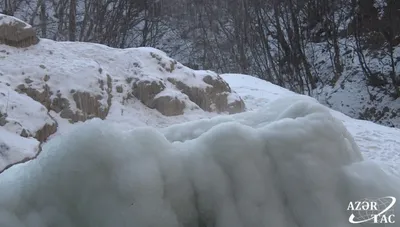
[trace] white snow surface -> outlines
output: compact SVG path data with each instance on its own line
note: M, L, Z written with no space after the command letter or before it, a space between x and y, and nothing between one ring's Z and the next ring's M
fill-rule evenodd
M165 227L196 226L238 227L243 226L328 226L350 226L346 209L348 202L366 197L399 196L400 180L394 176L388 174L373 163L362 161L362 156L354 140L342 123L331 115L329 110L310 98L303 96L290 96L273 101L258 111L234 115L229 122L225 116L176 125L159 130L151 127L141 127L123 132L112 124L98 120L92 120L79 126L66 135L55 138L45 146L43 152L36 160L10 168L0 176L0 227L38 227L57 226L64 227L161 226ZM198 134L186 134L197 130Z
M318 88L314 90L312 96L321 103L333 109L341 112L353 118L369 120L384 125L400 128L400 119L396 117L400 115L400 101L385 93L383 89L391 90L389 84L383 87L377 86L373 86L366 78L364 74L356 50L355 39L339 39L339 45L344 71L338 81L333 86L332 81L332 71L333 65L331 56L326 43L321 43L309 45L307 55L310 56L313 63L315 72L319 75L321 84ZM391 62L389 55L385 51L365 50L363 53L365 57L365 61L372 74L380 75L390 81L389 75L392 70L390 66ZM400 46L393 49L394 58L400 58ZM400 64L396 64L395 72L400 71ZM383 4L384 1L377 0L376 3Z
M254 77L246 75L238 74L223 74L219 76L221 76L229 85L244 101L246 105L247 110L254 110L263 107L267 103L276 99L280 97L288 96L292 96L296 94L284 88L275 85L267 81Z
M46 124L52 124L53 122L51 118L47 114L47 109L43 105L24 94L20 94L4 84L0 82L0 110L2 113L6 113L9 117L6 119L10 122L3 127L11 131L21 134L22 129L26 129L29 133L33 133L42 128Z
M0 111L4 111L4 105L15 106L15 110L8 110L8 115L32 130L51 120L49 114L58 122L58 129L36 160L16 165L0 174L0 227L94 227L133 226L194 227L215 226L220 227L251 226L292 227L349 226L347 208L348 202L368 197L394 196L400 199L400 130L354 119L320 105L314 98L298 95L265 81L245 75L225 74L221 76L230 86L244 101L248 112L239 114L218 116L214 113L207 113L192 106L182 116L166 117L146 107L135 99L123 100L130 85L125 82L132 74L147 80L160 80L169 73L158 68L159 63L167 65L173 61L157 50L146 48L119 50L95 44L71 43L58 43L48 40L42 40L23 61L13 54L25 51L2 46L10 53L0 57L0 93ZM70 89L86 90L107 98L107 94L99 87L98 80L105 80L108 73L113 75L113 86L122 85L125 93L113 93L111 109L105 121L96 119L83 123L71 124L53 111L47 114L42 105L12 90L21 82L19 74L34 81L29 85L40 90L45 74L50 76L48 83L54 94L70 95ZM37 151L37 140L20 137L17 128L0 127L0 149L15 146L19 150L13 158L32 157ZM177 63L175 77L190 85L203 86L202 78L206 75L217 76L209 71L193 71ZM176 92L171 85L161 95L174 95L184 99L188 97ZM22 67L10 67L8 60ZM400 212L398 204L394 212ZM149 53L157 53L155 58Z
M11 25L13 25L15 23L23 24L26 26L23 28L27 29L32 27L31 25L15 17L11 17L4 14L1 14L0 12L0 26L4 24Z
M99 101L104 109L109 108L107 120L119 125L122 129L127 130L134 127L147 125L161 127L201 118L207 118L218 115L214 113L209 113L204 111L171 83L167 80L171 78L197 88L205 88L211 86L203 81L204 77L209 76L215 79L219 78L217 74L211 71L203 70L193 70L170 58L162 51L152 48L139 48L117 49L98 44L74 42L57 42L42 38L38 44L27 48L16 48L0 44L0 112L8 114L7 120L11 122L4 127L8 132L20 135L23 129L27 130L34 136L35 132L41 128L53 118L57 120L58 124L57 132L53 137L63 134L73 127L67 120L61 118L59 113L52 111L47 112L44 106L25 95L14 92L22 85L39 93L48 91L51 95L50 101L60 97L68 100L72 111L81 112L76 106L73 96L74 92L87 92L93 97L102 97ZM145 106L131 94L134 81L147 81L157 81L165 85L165 90L157 95L162 96L168 95L181 100L187 105L182 116L167 117ZM21 157L21 152L34 153L38 151L37 147L23 144L25 140L22 136L20 141L14 143L17 147L9 145L12 149L7 152L9 156ZM229 102L241 99L238 95L231 93L229 97ZM12 158L9 164L21 161L16 158ZM117 92L117 87L122 87L122 92ZM0 164L0 172L6 166ZM111 87L108 87L109 76L111 80ZM107 104L111 98L111 107Z
M17 134L11 132L7 130L0 126L0 170L2 170L6 167L11 163L15 163L28 158L34 158L39 149L39 142L33 138L27 138L21 137Z
M39 142L35 139L31 137L27 138L20 136L23 131L28 134L34 136L36 132L46 124L52 124L55 122L47 115L47 111L44 106L25 95L19 94L4 84L0 83L0 113L8 115L6 124L0 128L0 171L10 164L18 162L26 158L33 158L39 150Z
M381 164L384 168L389 167L389 171L393 172L397 174L400 173L400 129L387 127L368 121L353 119L337 111L330 109L331 114L342 122L350 133L351 133L365 158ZM245 75L230 74L220 75L230 86L234 90L242 97L245 102L246 106L249 110L255 110L280 97L292 96L294 93L288 90L259 79Z
M57 42L45 39L41 39L37 45L22 49L15 48L0 44L0 83L7 84L14 89L28 79L32 81L26 86L40 91L44 90L44 85L48 86L53 98L60 96L69 100L73 111L77 110L72 98L74 91L88 92L94 96L102 96L100 101L106 108L109 95L106 90L111 88L112 103L123 103L132 91L132 83L138 81L157 81L163 83L168 91L180 92L167 78L171 78L181 82L190 87L205 88L211 86L204 82L202 78L209 76L218 80L218 75L214 72L206 70L193 70L170 58L162 51L147 47L137 48L117 49L98 44L74 42ZM181 94L178 98L182 98L189 108L197 105L188 100L186 95ZM112 87L107 88L107 81L109 75L112 80ZM116 86L122 87L123 93L116 92ZM117 111L120 116L122 109L115 109L113 106L111 112Z

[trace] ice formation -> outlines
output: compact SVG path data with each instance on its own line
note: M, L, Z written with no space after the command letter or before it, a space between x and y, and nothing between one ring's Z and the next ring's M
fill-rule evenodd
M329 110L309 98L297 96L276 100L260 111L191 122L162 129L148 128L136 128L126 133L99 120L93 120L82 125L68 135L56 138L46 145L38 159L9 169L0 175L0 227L121 227L125 226L146 227L267 227L339 227L354 226L348 222L349 214L346 209L349 202L367 197L394 196L400 198L400 184L398 179L389 175L373 164L364 161L354 140L340 121L331 116Z

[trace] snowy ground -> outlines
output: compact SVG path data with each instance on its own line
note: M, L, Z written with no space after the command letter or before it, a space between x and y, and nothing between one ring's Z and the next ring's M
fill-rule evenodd
M400 172L400 129L387 127L367 121L359 120L351 118L337 111L331 110L331 114L343 122L347 129L355 139L364 157L367 159L376 161L388 166L392 169L396 169L399 174ZM236 91L244 100L248 109L251 110L257 109L278 98L294 94L294 93L265 81L260 80L256 78L244 75L228 74L222 76L230 85L232 89Z
M60 128L43 147L43 151L36 160L14 166L0 174L0 227L104 227L125 226L202 227L206 226L227 227L270 226L289 227L350 227L346 209L348 202L367 197L393 196L400 198L400 181L395 174L400 174L400 130L354 119L320 105L313 98L298 95L267 82L245 75L226 74L221 76L246 103L247 112L234 115L219 115L198 110L189 110L183 116L167 117L146 107L134 98L127 103L114 102L105 121L93 120L84 123L72 124L50 111ZM15 110L25 102L22 96L11 91L13 99L11 103L2 99L2 105L15 106ZM48 115L41 112L43 106L33 104L28 107L36 110L34 115L46 119ZM121 69L109 67L102 67L103 72ZM4 140L8 138L2 130L0 138ZM92 71L100 74L97 63ZM101 56L99 62L107 62L106 56ZM400 216L398 204L394 212ZM84 55L93 55L88 48ZM9 82L16 78L8 74ZM14 116L27 114L18 111ZM33 129L37 124L26 124ZM41 71L40 62L35 62ZM115 94L114 99L122 98Z
M70 101L72 110L77 110L70 91L75 90L89 91L92 95L102 95L101 103L105 103L109 95L106 91L101 89L99 81L106 81L109 74L112 78L112 104L106 119L118 125L121 130L128 130L135 127L144 126L164 127L174 124L198 119L214 117L218 114L206 112L200 109L186 109L184 115L172 117L166 117L159 113L148 108L135 98L127 98L131 91L131 84L125 82L130 78L137 78L162 80L166 77L174 77L183 80L189 75L198 75L186 83L202 84L198 80L207 71L194 71L178 63L172 74L160 68L160 62L149 53L156 53L162 57L162 62L172 62L174 61L158 50L144 48L120 50L96 44L84 43L57 42L43 39L38 45L30 48L26 51L2 45L0 53L0 112L8 111L8 117L13 121L0 131L0 144L6 144L1 142L1 138L6 138L6 131L18 134L24 129L33 133L40 127L47 123L51 122L50 115L57 120L59 126L52 138L66 133L76 126L61 118L58 113L51 111L47 114L44 106L13 90L21 84L43 91L43 86L48 85L53 94L51 98L60 95ZM399 166L399 130L380 126L369 122L355 120L332 111L335 116L342 120L348 129L354 136L365 157L372 160L381 161L395 167ZM229 74L223 75L235 92L241 96L245 102L247 110L253 110L261 108L271 101L279 97L294 94L287 90L256 78L242 75ZM37 140L19 137L22 141L7 145L14 148L16 156L8 158L8 162L19 159L21 155L32 156L37 152ZM124 89L121 94L115 90L119 85ZM0 164L0 169L7 164Z
M126 226L200 227L204 226L231 227L263 226L296 227L305 226L347 227L354 226L347 221L350 214L346 211L347 203L366 197L399 196L400 181L393 176L386 174L376 165L362 161L361 154L352 137L341 122L333 117L328 109L307 96L288 96L270 102L258 110L240 114L193 121L159 129L152 127L142 127L123 132L118 126L108 121L92 120L76 127L71 134L55 138L47 144L38 159L9 169L0 176L0 227L103 227ZM226 75L227 80L241 78ZM400 216L399 209L396 205L395 214Z
M356 45L353 39L340 39L339 44L341 61L343 65L343 73L336 83L332 86L333 67L331 52L327 51L327 44L323 42L319 43L312 43L308 45L307 54L314 68L314 72L320 77L322 84L314 91L312 96L318 100L323 104L341 112L351 117L359 119L366 119L383 125L400 128L400 119L397 117L400 113L400 99L394 99L390 93L395 91L388 85L380 85L376 82L374 83L367 80L364 74L356 51ZM364 50L365 61L372 74L379 75L381 80L384 78L390 82L391 62L389 55L386 51L372 50ZM393 51L395 62L395 72L400 72L400 47L395 47Z
M363 155L367 159L376 161L400 172L400 130L379 125L368 121L356 120L338 112L331 110L332 114L343 122L346 127L355 139ZM150 110L146 107L136 100L130 100L131 104L124 106L115 103L107 119L109 121L117 125L117 127L124 131L140 126L146 126L165 127L174 124L206 118L212 118L218 114L201 111L192 111L182 116L166 117L155 111ZM248 111L255 110L261 108L270 102L279 98L295 94L288 90L259 79L245 75L235 74L223 74L222 76L226 80L234 91L241 96L245 103ZM37 127L34 123L42 123L48 121L48 116L41 109L41 105L27 97L10 90L4 85L0 84L3 87L2 94L8 97L0 99L0 104L6 107L6 102L9 101L9 115L14 116L16 120L15 131L20 133L21 129L18 127L20 119L31 122L28 126L33 130ZM9 146L11 141L16 141L12 146L21 150L14 158L31 157L35 154L38 144L36 140L28 138L22 138L0 127L0 142L11 136L18 137L14 140L7 139ZM61 118L54 114L59 126L57 131L51 138L66 134L81 123L70 124L67 120ZM7 163L0 163L0 166L5 166ZM30 114L34 108L39 109ZM124 115L120 114L121 110L125 111ZM40 121L40 115L44 120ZM130 106L134 108L125 107ZM32 120L38 118L39 120Z
M347 116L337 111L331 110L331 114L343 122L347 129L355 139L363 155L366 159L373 160L382 163L387 166L400 172L400 129L387 127L372 122L354 119ZM127 111L122 117L117 111L112 111L110 116L106 119L118 125L121 130L128 130L140 126L166 127L174 124L196 120L205 118L209 119L218 115L214 113L209 113L202 111L192 111L182 116L170 117L166 117L154 111L150 110L137 101L131 101L135 108L126 108L119 106L113 107L118 111L123 108ZM222 74L221 76L230 86L244 101L248 111L256 110L262 108L270 102L282 97L295 95L290 91L263 80L258 79L250 76L237 74ZM58 131L55 136L63 134L67 132L75 126L61 119L57 122L65 122L65 127L59 127L64 130ZM136 116L133 120L131 116Z
M52 137L68 132L72 126L69 120L75 113L84 118L89 115L83 106L88 105L87 109L92 108L91 113L102 112L108 120L118 125L122 129L127 130L134 127L147 125L163 127L176 123L218 115L203 110L172 83L170 79L199 90L210 87L210 85L203 81L204 77L219 78L216 73L204 70L193 70L168 57L161 51L151 48L141 48L117 49L98 44L74 42L57 42L50 40L42 39L37 45L22 49L0 44L0 128L0 172L8 165L21 160L22 156L33 157L38 151L39 140L35 142L34 137L37 131L46 125L54 123L52 118L58 122L57 132ZM133 95L134 86L141 82L154 82L165 87L163 91L157 91L147 89L148 93L155 92L155 97L169 95L182 101L185 105L182 115L167 118L159 112L147 107ZM235 101L238 96L232 93L227 93L229 102ZM11 135L7 134L12 134L18 140L13 142L3 140ZM83 94L89 94L91 99L81 99ZM24 138L21 134L28 134L29 139ZM76 99L83 104L78 107ZM4 125L4 114L7 114L6 120ZM147 96L145 88L143 96ZM212 102L207 100L211 107Z

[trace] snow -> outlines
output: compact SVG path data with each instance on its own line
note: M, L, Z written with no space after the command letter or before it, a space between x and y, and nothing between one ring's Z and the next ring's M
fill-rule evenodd
M64 134L72 128L67 120L61 118L59 113L52 111L47 112L46 107L22 94L15 92L21 85L38 93L50 93L49 100L45 100L48 104L56 98L61 98L69 101L71 111L81 113L74 100L74 92L88 92L93 97L100 97L99 102L103 109L109 109L107 120L117 124L125 130L140 126L148 125L162 127L195 119L207 118L218 115L214 113L209 113L202 110L168 80L172 79L181 82L190 87L205 88L211 86L202 80L207 76L215 80L221 79L215 72L204 70L193 70L170 58L163 52L153 48L139 48L117 49L98 44L74 42L57 42L41 38L41 41L36 45L23 49L0 45L0 103L0 111L5 111L7 101L10 105L7 120L17 124L6 124L7 130L19 134L25 129L33 135L47 123L52 122L51 118L56 119L59 124L55 136ZM167 118L158 112L146 107L132 95L133 83L140 81L156 81L164 84L165 90L157 96L171 95L185 103L184 115ZM240 98L235 94L229 92L228 101L232 102ZM117 87L122 88L122 92L117 92ZM37 151L33 146L31 152ZM108 84L111 77L111 88ZM111 107L107 104L111 100Z
M295 94L281 87L274 85L270 82L246 75L236 74L222 74L220 75L229 85L244 101L248 110L256 109L262 107L267 103L276 99L283 96Z
M0 173L11 163L15 163L28 158L33 158L39 150L39 142L32 138L25 138L21 137L17 134L11 132L0 126Z
M288 96L266 105L264 109L232 116L236 120L225 122L226 116L216 117L211 125L203 125L203 120L172 126L175 130L167 128L162 132L152 127L141 127L125 132L105 121L93 120L82 124L66 135L55 138L45 145L42 154L35 160L12 168L4 172L0 178L0 224L5 227L36 226L95 227L118 226L216 226L220 227L245 226L350 226L345 208L349 200L357 200L360 195L373 197L387 195L400 196L398 189L400 182L392 176L385 173L371 163L362 162L362 157L355 142L340 121L333 117L328 109L305 96ZM200 129L202 133L191 137L170 139L173 131ZM367 165L369 172L361 172ZM380 178L368 178L372 174ZM359 175L353 175L356 170Z
M339 112L331 111L334 116L342 121L353 136L359 147L364 157L379 164L382 168L400 176L400 129L387 127L367 121L353 119Z
M379 19L383 19L382 18L384 14L384 10L387 5L386 1L380 0L374 0L374 4L373 5L378 11Z
M383 126L372 122L354 119L342 113L331 109L330 111L333 116L342 121L346 128L351 133L365 158L379 163L384 168L393 173L400 174L400 129ZM292 96L295 93L265 81L260 80L256 78L245 75L230 74L221 75L221 77L227 81L233 90L242 97L245 102L247 109L254 110L261 108L270 102L275 100L280 97ZM344 96L342 100L348 100ZM358 92L354 92L353 96Z
M165 78L172 77L194 86L208 86L203 80L204 76L219 77L215 73L208 71L195 71L175 62L160 51L150 48L118 50L95 44L75 43L58 43L43 39L38 45L24 50L1 46L5 50L0 57L0 108L1 113L8 104L8 120L13 119L32 132L51 121L50 115L59 123L57 131L44 146L38 158L27 163L16 165L0 174L0 227L37 227L58 226L62 227L161 226L169 227L188 226L246 227L251 226L344 226L350 226L346 209L348 202L367 197L395 196L400 199L400 130L354 119L323 106L312 98L294 93L265 81L247 75L231 74L220 75L235 93L231 93L230 101L240 96L246 104L247 112L233 115L219 115L202 111L194 105L189 107L182 116L167 117L146 107L136 99L125 99L130 87L125 81L131 77L147 80L160 80L165 82L167 88L158 96L169 95L190 102L186 96L178 92ZM104 104L109 94L99 87L98 80L107 80L107 74L112 75L113 86L123 86L123 93L112 91L112 104L105 120L94 119L84 123L72 124L53 111L47 113L44 106L13 90L24 78L31 79L30 87L41 90L45 75L51 76L47 83L54 93L71 98L70 89L76 89L102 95ZM0 127L0 167L34 155L39 151L36 139L19 137L21 127ZM14 149L12 156L2 157L5 149ZM168 63L174 64L174 73L169 72Z
M11 17L4 14L1 14L0 12L0 26L4 24L11 25L17 22L18 23L24 24L26 26L23 28L27 29L32 27L32 26L21 20L15 17Z
M326 43L318 43L308 44L306 56L310 56L311 63L314 67L315 75L319 77L320 81L319 87L313 91L312 96L325 105L333 109L341 112L353 118L370 120L383 125L400 128L400 122L398 118L400 107L399 99L395 99L384 90L393 91L390 85L372 85L363 72L356 50L356 44L353 38L339 39L339 45L343 67L343 71L342 75L336 83L332 83L333 76L332 71L334 67L330 53ZM388 53L384 50L371 50L367 49L362 52L365 58L365 62L372 74L380 76L390 82L391 61ZM397 59L400 55L400 48L397 47L393 49L394 59ZM396 67L400 66L395 62Z
M32 80L28 87L42 91L44 84L49 86L54 97L58 95L73 101L71 90L89 92L94 96L99 95L103 98L99 101L106 106L109 95L105 90L101 88L101 80L107 88L107 75L111 76L113 88L120 85L124 90L123 95L113 91L112 95L120 99L128 95L132 85L126 81L144 80L149 81L160 81L168 88L178 90L167 79L172 78L182 82L190 87L206 88L210 86L203 81L204 76L209 76L215 79L219 76L214 72L202 70L195 71L168 57L163 52L153 48L138 48L116 49L97 44L92 44L76 42L56 42L42 38L37 45L21 50L0 44L0 68L1 82L10 84L14 88L21 84L25 78ZM76 105L72 102L72 110L77 111ZM43 81L47 75L49 81ZM188 106L196 105L193 103Z
M9 130L19 134L22 132L22 129L28 130L28 132L35 132L42 128L46 123L52 124L53 122L47 114L46 108L41 104L35 101L29 97L23 94L19 94L9 87L2 83L0 83L0 112L8 114L7 120L10 121L4 127Z
M7 114L6 121L4 125L0 129L0 172L11 163L15 163L24 159L34 157L39 150L39 142L33 138L25 138L20 135L24 132L35 137L35 132L42 128L45 125L54 123L51 118L47 115L47 111L44 106L25 95L20 94L11 89L3 83L0 83L0 111L1 115Z

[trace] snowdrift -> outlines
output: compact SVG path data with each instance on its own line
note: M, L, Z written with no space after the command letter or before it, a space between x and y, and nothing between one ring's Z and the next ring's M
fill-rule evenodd
M0 227L119 227L123 226L202 227L206 226L229 227L251 227L262 226L281 227L306 226L315 227L352 226L348 221L349 215L346 211L348 203L365 197L400 196L398 179L385 173L378 167L363 161L361 154L353 139L341 122L333 117L326 108L307 97L297 96L276 100L257 112L251 112L176 125L160 130L148 127L124 132L101 120L92 120L84 123L68 135L55 138L45 145L42 154L35 160L12 167L0 175Z
M46 39L38 39L32 26L14 17L0 14L0 172L11 165L35 157L41 150L41 144L71 127L72 124L78 124L92 118L98 118L115 122L128 128L139 125L168 125L172 122L182 122L189 118L198 118L221 114L232 114L245 111L245 103L216 72L205 70L193 70L171 58L164 52L157 49L147 47L118 49L99 44L76 42L58 42Z

